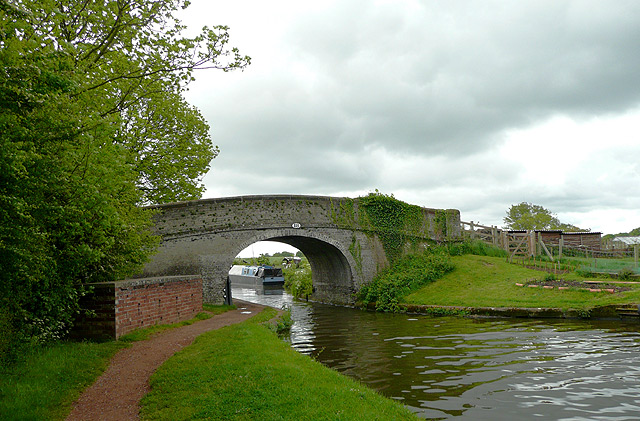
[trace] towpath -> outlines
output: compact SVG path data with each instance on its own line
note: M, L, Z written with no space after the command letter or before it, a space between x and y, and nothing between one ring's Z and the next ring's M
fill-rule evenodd
M139 401L149 390L149 379L158 367L179 350L191 344L196 337L205 332L243 321L260 312L265 306L237 300L233 301L238 308L195 323L190 325L169 330L151 337L150 339L133 343L131 347L121 350L113 357L107 370L98 378L94 384L84 391L72 409L67 421L84 420L139 420Z

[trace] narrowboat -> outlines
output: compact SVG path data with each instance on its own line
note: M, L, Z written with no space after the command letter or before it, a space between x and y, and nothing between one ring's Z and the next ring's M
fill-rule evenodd
M261 266L255 266L233 265L229 271L229 278L232 284L245 285L284 285L284 276L281 268L277 268L273 266L269 266L265 265Z

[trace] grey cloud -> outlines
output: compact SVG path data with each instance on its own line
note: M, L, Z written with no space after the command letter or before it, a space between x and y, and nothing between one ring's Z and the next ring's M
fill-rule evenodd
M368 144L410 151L456 154L462 149L454 145L463 144L471 153L490 144L495 134L559 112L569 115L587 116L626 109L640 103L640 57L637 53L640 49L640 2L601 2L538 1L532 2L427 2L418 11L376 7L371 2L340 2L322 15L310 15L291 28L288 34L295 53L334 81L331 88L338 107L350 118L362 122L362 135Z
M640 209L639 150L606 151L587 160L560 184L550 185L522 174L517 164L525 155L496 160L492 156L513 132L535 126L553 116L564 115L579 124L595 116L613 116L638 107L640 99L640 1L437 1L389 2L384 6L363 0L317 4L312 12L285 23L285 34L274 41L273 60L261 51L245 73L225 74L207 82L199 75L192 98L211 124L213 139L222 149L205 181L214 195L281 193L357 195L375 188L410 202L429 207L459 208L464 218L499 225L509 205L524 201L540 204L558 214L611 208ZM268 36L268 25L263 26L255 36ZM570 139L577 149L581 139ZM640 224L629 221L630 228Z

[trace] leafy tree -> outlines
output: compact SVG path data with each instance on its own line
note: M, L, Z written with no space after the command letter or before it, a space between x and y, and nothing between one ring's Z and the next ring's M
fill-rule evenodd
M587 231L573 225L560 222L553 213L541 206L526 202L522 202L516 205L512 205L504 218L505 228L515 230L560 230L568 232Z
M270 255L268 254L262 254L257 258L255 260L255 264L258 265L271 265Z
M193 69L209 66L228 70L245 65L249 60L223 49L228 39L224 26L190 40L178 37L180 26L171 13L184 3L175 0L147 2L128 0L113 2L31 0L0 1L0 353L23 341L45 341L61 337L71 325L86 283L122 278L138 270L153 250L157 240L150 234L150 213L139 204L198 197L201 188L199 179L218 150L212 147L206 125L199 113L181 97ZM216 60L230 55L230 61L224 65Z
M74 99L84 104L86 112L103 117L113 116L115 130L114 141L132 152L130 162L138 174L137 181L143 192L143 200L148 203L158 203L199 198L203 190L202 177L209 169L210 161L219 153L208 133L209 127L197 109L187 104L182 95L195 69L215 68L227 71L245 67L251 59L239 55L238 49L227 49L229 36L227 27L203 28L201 35L191 38L181 36L184 26L172 14L189 3L183 0L121 0L108 2L40 0L15 1L16 6L25 10L24 25L29 28L29 35L20 37L22 41L35 40L42 46L67 57L75 73L84 76L74 80L70 93Z

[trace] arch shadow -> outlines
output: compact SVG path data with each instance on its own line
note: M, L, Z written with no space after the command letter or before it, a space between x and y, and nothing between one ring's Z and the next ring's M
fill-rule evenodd
M280 229L277 233L261 232L242 242L230 259L230 265L239 252L253 244L260 241L275 241L290 245L300 250L307 258L311 266L314 292L311 298L316 301L327 302L334 304L349 304L353 302L353 296L356 292L355 261L348 250L344 250L341 244L333 239L315 232L306 232L302 230L293 230L284 233ZM338 296L343 298L337 300Z

